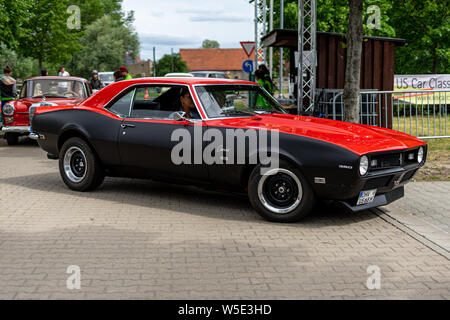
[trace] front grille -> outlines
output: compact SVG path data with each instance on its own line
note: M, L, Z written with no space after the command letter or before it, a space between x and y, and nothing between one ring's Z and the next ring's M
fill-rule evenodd
M403 166L417 163L418 150L409 150L407 151L399 152L383 154L377 154L370 156L370 170L375 171L403 167Z
M371 168L371 169L376 170L384 169L393 168L401 166L403 158L402 154L400 153L392 153L390 154L375 155L370 158ZM377 163L374 165L372 165L373 163Z

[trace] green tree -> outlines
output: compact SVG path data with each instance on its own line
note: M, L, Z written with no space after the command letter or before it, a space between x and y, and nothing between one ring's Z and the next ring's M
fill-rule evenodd
M25 56L37 59L39 64L39 68L42 68L43 62L46 61L56 63L62 63L68 61L75 51L82 49L78 42L81 35L80 30L70 30L67 26L67 22L70 15L66 12L69 5L69 0L33 0L33 10L31 10L31 17L23 24L28 31L28 34L22 36L20 40L22 44L19 51Z
M81 15L81 27L84 31L88 26L104 16L107 15L117 22L123 24L129 19L129 15L128 15L122 11L122 4L123 0L72 0L70 4L79 6ZM130 11L131 16L134 14Z
M3 68L7 65L11 66L13 70L13 77L19 79L23 79L28 77L33 74L37 66L32 58L27 58L19 56L14 50L10 49L4 44L0 44L0 52L2 53L0 56L0 73L3 73Z
M396 36L402 38L406 39L407 46L396 48L396 61L395 70L396 74L450 73L450 8L448 0L406 0L402 1L394 1L391 9L389 13L396 32Z
M220 45L218 41L214 40L205 39L202 44L202 48L220 48Z
M110 16L104 16L87 27L85 32L85 36L81 39L80 43L84 48L73 56L71 65L73 73L82 76L89 77L93 69L101 71L112 71L117 70L120 66L124 64L124 57L126 52L133 57L137 56L139 52L139 41L136 33L131 26L126 26L121 24L117 24L114 18Z
M10 48L11 49L16 49L20 43L19 39L28 33L27 29L24 25L26 21L30 18L30 10L32 6L32 0L10 1L12 0L0 0L0 43L3 43L2 49ZM4 54L1 51L0 54Z
M173 55L168 54L164 55L156 64L156 70L157 76L163 76L168 73L172 72L172 58L173 60L173 72L188 72L189 70L185 62L181 58L179 54L178 53Z

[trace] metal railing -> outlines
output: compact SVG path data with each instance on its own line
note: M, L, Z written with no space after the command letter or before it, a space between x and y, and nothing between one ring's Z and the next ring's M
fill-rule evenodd
M449 109L450 101L450 91L438 90L402 91L369 91L365 90L361 92L360 106L361 110L360 115L360 123L394 129L417 137L426 139L437 138L450 138L450 133L448 129L448 124L450 121ZM342 90L326 90L321 94L325 96L318 100L318 106L323 117L336 120L343 120L344 108Z

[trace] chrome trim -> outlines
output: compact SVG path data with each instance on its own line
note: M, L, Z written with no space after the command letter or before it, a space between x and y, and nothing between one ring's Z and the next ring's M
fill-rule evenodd
M33 140L37 140L39 139L39 135L35 133L30 133L29 136L29 138Z
M286 214L292 211L297 208L301 201L303 197L303 192L302 185L300 181L296 175L289 170L280 168L276 168L271 170L262 176L258 184L258 197L261 202L265 208L272 212L279 214ZM263 187L265 182L268 177L278 173L284 173L288 175L296 182L298 190L298 195L295 203L290 206L286 208L277 208L273 206L266 200L264 196Z
M3 128L2 126L2 131L6 133L6 132L15 133L29 133L30 131L30 127L28 126L4 126Z
M46 140L45 135L39 134L32 132L31 132L28 137L33 140Z

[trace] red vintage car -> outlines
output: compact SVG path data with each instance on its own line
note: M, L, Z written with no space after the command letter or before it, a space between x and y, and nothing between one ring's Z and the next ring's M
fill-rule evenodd
M273 97L256 83L235 80L196 78L144 78L113 83L77 106L39 107L33 116L31 135L47 153L50 159L59 159L60 176L71 190L88 191L99 187L106 176L141 178L200 185L210 189L226 189L247 193L252 206L267 220L280 222L298 221L313 209L315 199L335 200L354 212L388 204L404 196L404 186L426 162L427 146L425 142L403 133L379 127L287 114Z
M1 130L5 133L4 137L7 141L8 145L18 145L19 137L30 133L30 129L29 112L40 106L52 106L77 105L92 95L92 90L89 82L85 79L74 77L34 77L26 80L22 88L18 99L11 101L3 107L3 116L4 122Z

